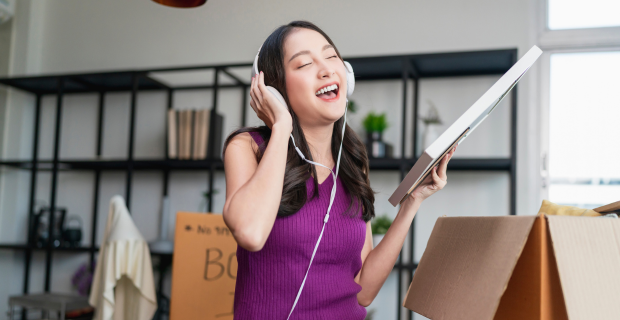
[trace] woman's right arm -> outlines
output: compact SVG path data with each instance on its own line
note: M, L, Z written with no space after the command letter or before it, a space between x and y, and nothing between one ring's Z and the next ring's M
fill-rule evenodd
M247 133L239 134L230 141L226 149L224 160L226 183L226 200L223 211L223 219L239 245L249 251L259 251L264 245L274 224L280 204L282 194L287 155L289 137L292 130L292 121L288 112L283 105L275 105L275 98L269 93L265 95L264 84L261 80L257 86L253 85L252 106L259 116L263 120L270 126L272 131L269 142L260 163L257 163L252 146L252 137Z

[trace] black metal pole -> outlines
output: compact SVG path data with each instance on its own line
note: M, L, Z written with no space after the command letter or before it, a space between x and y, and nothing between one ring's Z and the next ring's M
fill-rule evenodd
M45 278L44 285L44 292L50 292L51 276L52 252L55 233L54 232L56 204L57 181L58 175L58 161L60 145L60 131L62 123L62 103L64 82L64 78L60 77L58 81L58 87L56 109L56 115L53 158L52 175L50 201L50 207L48 231L48 240L46 252Z
M91 244L89 249L90 255L90 262L91 270L94 270L95 266L95 253L97 249L96 245L97 233L98 211L98 206L100 186L101 171L98 167L95 171L94 191L92 213L91 232ZM97 141L96 152L96 158L99 159L102 154L104 116L105 100L105 92L99 92L98 107Z
M246 118L247 104L248 86L245 86L245 84L242 88L242 99L241 118L241 123L242 127L245 127L246 125Z
M417 145L417 138L418 132L417 128L418 120L419 90L419 78L414 78L414 95L413 100L412 123L412 158L417 159L416 153ZM412 269L408 271L409 277L409 284L412 281L416 263L415 258L415 233L416 219L414 218L411 225L409 232L410 240L410 261L412 265ZM409 310L408 315L408 319L411 320L413 316L413 312ZM404 178L404 171L401 174L401 182Z
M133 164L134 139L135 123L135 119L137 96L139 85L139 75L135 72L132 76L132 89L131 94L130 117L129 144L128 151L127 171L126 178L126 205L130 213L132 212L131 207L131 190L132 186Z
M407 95L407 91L408 87L407 85L408 75L409 71L407 65L407 60L403 58L402 65L402 77L401 75L402 83L402 111L401 138L401 156L400 160L401 174L401 181L404 177L403 163L407 162L405 154L406 123ZM398 259L399 267L397 270L398 274L397 297L397 319L401 320L401 314L402 286L403 261L403 257L404 249L402 248Z
M510 180L510 215L516 215L516 201L517 179L517 115L517 86L516 84L511 93L511 137L511 151Z
M158 265L159 277L158 281L157 292L163 295L163 288L166 271L169 266L171 260L161 254L159 257L159 267ZM164 198L168 196L169 188L169 179L170 171L167 167L163 171L163 180L162 195ZM173 99L174 89L167 89L167 111L173 109ZM168 150L169 146L166 138L166 159L168 159ZM168 131L167 120L166 123L166 136L167 138ZM162 206L162 213L164 209ZM162 227L160 224L160 228Z
M168 124L168 111L171 109L172 105L173 93L173 89L168 88L170 89L167 89L167 105L165 121L164 125L165 131L164 139L165 151L164 159L169 160L169 150L170 146L168 142L169 130L170 130Z
M30 185L30 194L28 214L28 232L27 247L25 251L24 268L23 288L22 290L23 294L28 294L29 290L29 283L30 267L32 256L32 247L35 246L34 240L35 234L33 223L33 217L35 208L36 196L37 171L38 161L39 132L41 101L41 94L36 95L35 111L32 155ZM27 317L25 309L22 309L21 318L26 319Z
M210 156L208 161L209 165L208 191L208 206L207 211L212 213L213 193L213 188L215 169L215 159L216 161L214 146L214 137L215 133L214 129L217 111L217 104L219 81L218 82L219 74L219 68L216 68L214 74L213 96L212 103L212 109L210 119L209 133L208 152Z

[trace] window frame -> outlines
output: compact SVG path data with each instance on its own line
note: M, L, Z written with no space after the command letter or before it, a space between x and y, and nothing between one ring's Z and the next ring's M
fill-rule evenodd
M614 46L620 45L620 26L612 27L583 28L581 29L570 29L552 30L548 28L549 0L538 0L538 7L538 42L540 48L545 49L596 48Z

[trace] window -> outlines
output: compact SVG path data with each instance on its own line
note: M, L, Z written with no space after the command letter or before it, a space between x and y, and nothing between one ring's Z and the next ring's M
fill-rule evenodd
M620 200L620 128L618 124L620 117L620 40L620 0L541 0L543 21L538 40L539 44L545 53L542 59L541 107L542 130L541 153L542 197L559 204L593 208Z
M620 200L620 128L618 124L620 115L620 51L604 51L600 52L566 53L554 53L550 54L549 88L549 200L553 202L589 208L593 208L609 203Z

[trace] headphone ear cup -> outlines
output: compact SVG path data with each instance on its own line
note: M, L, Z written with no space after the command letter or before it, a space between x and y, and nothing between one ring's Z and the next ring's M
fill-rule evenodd
M266 86L267 89L275 96L277 100L281 102L283 106L285 106L288 110L288 107L282 95L274 87L270 86Z
M347 74L346 73L347 81L347 98L349 98L353 93L355 85L355 79L353 69L350 63L346 61L344 61L345 67Z

